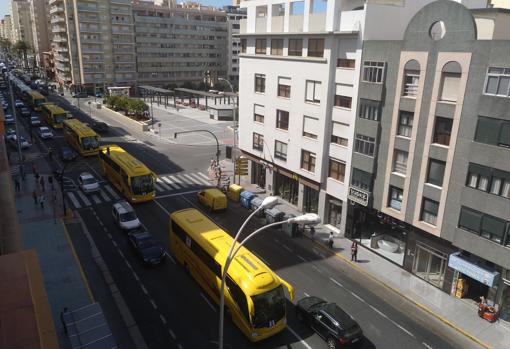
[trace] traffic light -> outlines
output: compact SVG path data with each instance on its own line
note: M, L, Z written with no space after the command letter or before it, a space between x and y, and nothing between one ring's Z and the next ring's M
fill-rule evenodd
M248 175L248 159L246 158L241 157L237 159L236 164L236 169L235 174L238 175Z

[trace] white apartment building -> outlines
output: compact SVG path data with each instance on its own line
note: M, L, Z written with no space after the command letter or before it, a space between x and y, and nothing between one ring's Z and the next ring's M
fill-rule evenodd
M33 43L32 47L36 56L37 65L41 66L43 61L43 52L48 52L50 49L50 27L49 4L49 0L29 0L30 8L31 29L32 31Z
M61 84L66 84L75 90L103 90L107 86L132 86L136 84L136 61L131 0L50 0L51 29L53 36L52 41L57 79Z
M365 114L378 112L376 108L357 110L360 73L373 74L380 70L370 68L371 62L364 62L362 58L363 40L401 39L410 17L432 0L380 0L372 2L361 0L294 1L276 0L250 0L241 3L241 7L247 9L247 19L241 21L239 133L239 146L243 155L251 160L250 173L251 182L282 198L304 212L317 212L332 231L344 232L347 210L346 204L349 193L351 155L354 141L353 136L356 116L365 118ZM470 1L484 7L487 1Z
M234 85L238 85L239 79L239 55L241 48L241 41L238 35L240 32L240 21L247 18L246 9L240 9L239 6L224 6L223 9L227 14L228 35L227 36L228 43L227 44L227 72L229 81Z

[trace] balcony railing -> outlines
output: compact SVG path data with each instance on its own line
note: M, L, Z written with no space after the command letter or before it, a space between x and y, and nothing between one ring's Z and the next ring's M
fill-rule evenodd
M357 10L355 11L345 11L341 12L340 25L339 31L344 32L357 32L361 30L361 25L364 13L364 10Z
M52 8L51 6L49 13L52 14L59 12L64 12L65 10L63 6L53 6Z
M91 12L98 12L100 11L98 7L94 6L92 6L78 5L78 11Z

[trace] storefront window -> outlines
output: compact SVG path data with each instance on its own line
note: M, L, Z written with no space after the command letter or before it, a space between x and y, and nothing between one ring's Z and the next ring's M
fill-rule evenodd
M413 273L428 282L442 289L447 261L447 255L426 246L417 245L413 267Z
M260 164L253 162L251 163L253 164L252 171L252 183L256 184L261 188L265 188L266 179L266 175L264 166Z
M283 175L279 173L274 173L274 189L275 195L279 196L284 200L296 206L298 202L298 181Z
M342 201L335 199L331 197L328 197L328 224L340 229L341 225L342 217Z
M309 187L305 186L304 189L304 194L303 211L307 213L318 213L318 211L319 191L313 189Z

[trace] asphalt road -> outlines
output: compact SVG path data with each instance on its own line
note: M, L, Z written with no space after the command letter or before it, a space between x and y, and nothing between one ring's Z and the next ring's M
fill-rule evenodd
M293 285L298 299L307 295L315 295L338 304L352 315L360 324L365 336L361 348L466 348L475 347L473 343L371 279L357 272L346 263L307 239L288 237L278 230L268 230L252 240L247 246L282 277ZM110 200L89 199L89 205L83 204L77 209L107 264L149 348L216 348L218 309L180 265L174 263L170 256L163 265L156 268L144 268L129 247L125 234L116 228L110 215L111 203L115 198L110 196ZM175 149L176 145L164 144L148 144L142 139L143 135L134 134L129 138L125 129L110 121L114 128L110 134L103 138L103 142L124 141L121 145L138 157L159 174L176 173L199 170L208 165L209 154L205 154L199 159L189 160L193 152L192 148ZM226 317L225 332L225 348L326 348L324 341L296 320L292 303L288 301L288 327L280 334L260 343L250 344ZM189 190L185 188L174 189L152 202L140 204L135 207L138 215L145 226L168 249L168 213L187 207L200 207L193 192L199 189L198 185ZM233 203L226 212L218 214L205 213L229 232L236 232L249 212ZM95 158L80 159L66 171L68 179L67 188L70 192L76 192L76 198L81 198L73 182L80 172L86 170L100 175ZM57 146L64 143L61 133L56 132L57 136L54 140L40 142L42 154L47 146ZM75 240L79 258L86 258L88 246L81 240ZM247 231L252 231L265 223L256 220L247 226ZM88 117L81 113L74 112L75 116L87 122ZM179 166L180 159L185 159L186 166ZM101 186L107 186L108 182L102 182Z

